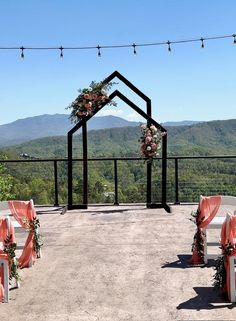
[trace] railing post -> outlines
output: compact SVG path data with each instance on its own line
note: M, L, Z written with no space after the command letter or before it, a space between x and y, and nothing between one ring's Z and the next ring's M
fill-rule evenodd
M88 159L87 140L87 124L85 121L82 126L83 144L83 205L87 210L88 202Z
M114 205L119 205L118 198L118 176L117 163L117 159L114 159L114 184L115 194Z
M148 208L151 205L152 201L152 165L151 163L147 163L147 172L146 170L147 176L147 183L146 198L146 202Z
M54 206L59 206L58 199L58 180L57 165L57 160L52 161L54 162L54 176L55 192L55 201Z
M179 188L178 173L178 158L175 158L175 202L176 206L178 204L180 204L179 199Z
M71 210L73 202L72 195L73 195L72 190L72 184L73 186L72 179L72 168L73 164L72 159L72 134L70 133L68 133L67 140L67 146L68 152L67 150L68 156L67 164L68 168L68 172L67 176L68 182L68 200L67 204L69 210L70 208Z

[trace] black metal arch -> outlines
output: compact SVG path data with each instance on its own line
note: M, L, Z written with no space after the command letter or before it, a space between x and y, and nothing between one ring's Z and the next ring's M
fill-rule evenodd
M87 162L88 164L87 145L87 121L92 117L105 106L108 102L116 97L118 97L122 100L144 118L146 119L148 124L152 124L156 126L161 132L167 132L167 130L154 120L151 116L151 100L123 76L117 71L115 71L108 77L103 81L104 84L108 83L115 78L119 79L138 95L146 102L146 113L135 104L126 97L120 91L116 90L109 95L109 100L103 103L100 108L91 115L86 116L69 131L67 135L68 141L68 209L74 209L83 208L87 209L88 203L88 169ZM73 140L73 134L82 127L83 145L83 204L73 204L73 200L72 195L73 194L72 185L73 157L72 152L73 148L72 144ZM147 163L147 180L146 203L147 208L164 208L167 212L171 211L169 206L166 201L167 165L167 134L162 137L162 195L160 204L152 203L151 194L152 186L151 182L152 174L152 165L149 163Z

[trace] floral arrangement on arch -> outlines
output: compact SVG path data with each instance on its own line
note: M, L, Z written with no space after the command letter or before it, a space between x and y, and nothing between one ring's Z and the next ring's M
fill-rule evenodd
M72 122L76 123L84 117L90 115L92 115L106 103L109 105L116 106L115 102L109 99L108 90L116 83L112 82L106 83L102 82L98 82L92 81L88 88L80 89L78 90L80 94L66 109L71 109L71 113L69 118L70 118Z
M146 124L142 124L141 127L142 136L140 138L141 147L140 148L141 153L141 157L147 159L147 162L152 162L154 157L159 155L159 151L161 147L161 141L163 136L166 135L166 132L160 132L154 125L150 124L151 125Z

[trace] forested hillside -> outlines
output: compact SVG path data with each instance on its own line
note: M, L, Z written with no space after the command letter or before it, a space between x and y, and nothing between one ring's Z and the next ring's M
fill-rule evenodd
M236 120L225 120L200 123L190 126L168 127L168 156L187 155L236 155ZM179 160L179 173L180 201L197 201L200 194L222 193L236 195L236 161L231 159L215 160ZM11 163L6 165L6 173L10 174L14 180L12 192L16 198L26 199L33 197L38 204L54 203L53 162L43 164L38 162L36 163ZM89 158L114 157L139 157L139 145L140 127L125 127L92 131L88 133ZM143 160L139 161L118 161L119 187L119 202L145 202L146 168ZM7 159L21 159L20 154L26 154L38 159L53 158L67 158L67 140L66 136L44 138L31 141L19 145L1 149L1 155L7 155ZM108 192L114 192L113 161L89 162L89 202L112 202L113 200ZM59 186L59 197L60 203L67 203L67 167L66 162L60 162L58 166ZM74 198L77 203L82 201L82 165L79 163L74 165ZM155 160L153 170L153 200L160 200L161 179L160 161ZM174 160L168 160L168 202L174 201ZM81 135L76 135L74 139L74 157L82 157Z
M168 155L205 155L236 154L236 119L234 120L216 121L200 123L189 126L175 126L167 127L168 133ZM139 127L124 127L98 130L92 130L88 132L88 137L89 157L95 157L118 156L139 156L139 140L141 132ZM38 139L14 146L0 149L15 158L23 152L38 158L59 157L67 157L67 140L66 136L58 136L56 137L49 137ZM81 134L74 137L75 156L78 157L82 156L82 150L81 145L82 139Z

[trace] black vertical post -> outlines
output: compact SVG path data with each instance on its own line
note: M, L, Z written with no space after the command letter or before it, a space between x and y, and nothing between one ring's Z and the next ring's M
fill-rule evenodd
M68 133L67 143L68 145L68 209L71 209L72 207L73 202L72 195L72 138L73 138L71 133Z
M151 163L147 163L147 191L146 198L147 208L152 202L152 179L151 181L152 173L152 165Z
M167 199L166 195L167 181L167 133L163 136L162 141L162 204L165 208L166 203L166 199Z
M55 192L55 201L54 206L59 206L58 201L58 179L57 166L57 162L58 161L54 160L54 176Z
M118 174L117 165L117 161L115 158L114 163L114 184L115 194L114 205L119 205L118 198Z
M178 158L175 158L175 204L180 204L179 199L179 189L178 174Z
M87 209L88 199L88 162L87 143L87 126L86 122L83 122L82 128L83 142L83 206L84 204Z

